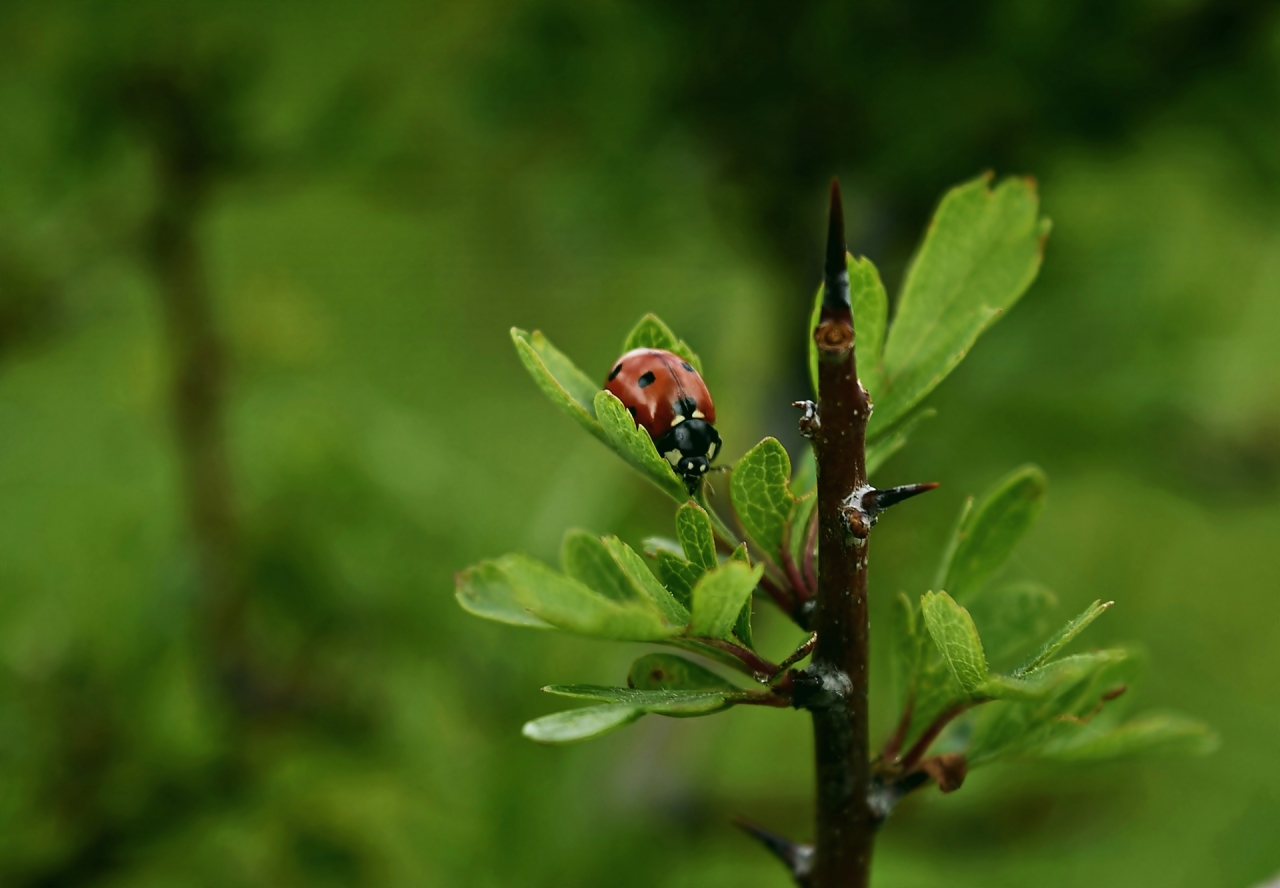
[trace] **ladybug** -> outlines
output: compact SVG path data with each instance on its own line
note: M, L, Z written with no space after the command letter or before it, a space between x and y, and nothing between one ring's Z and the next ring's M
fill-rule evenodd
M721 439L714 427L715 408L705 382L691 364L670 351L641 347L628 352L617 360L606 380L605 389L618 398L639 426L649 433L658 451L685 482L689 492L693 496L721 446Z

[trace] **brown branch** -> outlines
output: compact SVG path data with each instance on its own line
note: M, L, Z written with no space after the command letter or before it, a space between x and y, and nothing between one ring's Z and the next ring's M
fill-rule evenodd
M817 464L818 580L814 626L818 639L807 675L816 686L808 700L814 723L817 799L813 888L867 888L876 819L867 801L870 787L868 693L869 626L867 600L867 539L853 536L842 508L849 495L866 486L865 435L871 404L857 377L841 200L838 184L833 180L825 271L825 290L819 325L813 334L819 351L819 421L812 438Z

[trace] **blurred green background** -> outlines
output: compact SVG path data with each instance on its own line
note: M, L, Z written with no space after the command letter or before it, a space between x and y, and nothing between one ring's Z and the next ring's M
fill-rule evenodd
M539 327L591 373L604 374L631 323L653 309L703 354L730 458L771 433L796 446L791 400L805 396L803 324L818 276L826 178L843 178L853 250L878 263L892 290L941 192L985 169L1036 176L1054 227L1040 281L932 400L941 412L880 475L886 483L939 479L944 489L889 516L873 545L873 625L885 625L889 592L923 593L959 503L1018 463L1036 461L1050 473L1050 505L1015 568L1058 591L1064 618L1095 597L1118 601L1089 641L1141 641L1152 665L1137 702L1178 708L1210 721L1224 737L1216 756L1063 768L1029 764L975 772L960 794L913 796L892 818L877 852L876 886L1251 886L1280 871L1280 618L1280 10L1249 0L753 2L666 0L471 0L465 3L7 2L0 6L0 884L7 886L785 886L784 871L728 824L733 813L806 838L811 793L807 718L745 707L708 720L653 719L588 745L543 749L519 738L520 723L557 707L536 688L551 681L619 681L638 649L483 624L454 605L452 572L513 547L552 559L567 525L639 538L671 532L670 504L543 401L517 362L506 329ZM766 652L783 655L797 634L770 615L757 618ZM175 320L172 305L206 305L211 324ZM176 392L172 379L185 354L197 372ZM221 343L223 379L201 362Z

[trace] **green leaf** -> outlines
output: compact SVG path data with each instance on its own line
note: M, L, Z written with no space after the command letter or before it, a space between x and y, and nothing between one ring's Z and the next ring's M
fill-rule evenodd
M565 574L608 598L621 602L635 602L639 597L639 591L602 540L589 532L574 529L566 532L561 548L561 568Z
M664 653L652 653L637 659L632 665L628 674L628 682L632 687L642 690L704 690L736 692L741 690L710 670L683 657Z
M749 696L748 692L733 688L729 691L721 690L676 690L658 689L650 690L584 685L556 685L542 688L545 692L572 698L592 700L635 707L648 714L656 714L674 717L694 717L718 712Z
M911 433L920 422L936 415L934 408L922 408L909 416L886 433L873 441L869 441L866 448L866 469L868 477L872 476L893 456L905 446Z
M594 399L595 414L603 431L604 439L621 457L674 499L682 503L689 498L684 483L674 472L670 464L659 455L648 432L637 426L630 414L613 394L603 390L597 392Z
M989 662L994 666L1009 664L1027 651L1051 629L1050 614L1058 602L1052 592L1040 585L1023 582L986 590L969 603L968 608L979 630Z
M542 688L544 692L572 698L624 704L639 707L648 712L706 712L722 707L726 699L726 692L718 690L642 689L577 684L573 685L553 685ZM731 688L734 694L745 693Z
M1035 184L1028 179L1006 179L991 190L989 175L953 188L942 200L908 273L883 353L884 380L868 432L872 438L904 416L957 366L982 332L1021 297L1038 272L1049 224L1039 216Z
M615 536L605 537L603 543L633 586L640 594L655 604L667 622L674 625L683 625L688 622L689 612L653 574L642 558L637 553Z
M758 564L754 569L732 559L715 570L707 572L699 581L693 591L693 599L688 633L693 636L717 639L727 639L734 628L738 616L762 576L763 566Z
M711 570L717 566L717 560L712 525L707 511L697 504L690 502L683 505L677 510L676 519L677 534L684 552L686 560L701 571Z
M1035 522L1043 507L1047 483L1043 472L1034 466L1024 466L1009 474L988 491L976 507L965 506L940 566L936 585L946 590L958 600L962 600L980 588L1005 564L1014 549Z
M678 355L690 363L701 376L703 371L700 359L684 341L680 339L655 315L651 313L645 315L630 332L623 345L623 353L639 348L653 348L666 350Z
M627 705L609 704L559 712L530 721L524 725L522 732L525 737L540 743L566 743L596 737L636 721L646 713L643 709Z
M656 563L659 579L681 605L688 609L691 605L693 588L704 571L677 555L665 550L658 550L656 558Z
M1040 757L1070 761L1109 759L1149 752L1169 752L1200 755L1214 751L1218 745L1218 737L1205 723L1176 713L1148 713L1134 718L1117 727L1106 725L1100 719L1084 726L1072 736L1064 737L1047 744L1039 753Z
M458 573L455 578L457 600L463 609L479 617L508 624L536 628L553 628L549 623L534 616L520 604L514 587L501 567L493 562L483 562Z
M796 500L789 522L789 546L791 557L798 566L803 564L804 552L810 520L816 507L817 498L816 491L810 491L808 494Z
M539 387L551 401L597 438L608 443L604 430L595 419L594 398L600 387L579 370L569 358L555 348L540 331L531 333L513 327L510 332L520 360Z
M659 551L666 551L683 559L683 550L681 545L678 540L665 537L648 537L643 540L643 549L646 555L652 557L656 557Z
M916 679L923 653L924 634L921 628L919 614L906 593L899 592L895 597L895 603L892 626L893 650L892 673L899 700L899 705L904 708L910 704L914 696Z
M958 683L968 694L974 694L988 678L988 669L977 630L968 612L944 592L937 593L929 592L922 599L922 612L925 625Z
M782 545L786 526L795 504L795 499L788 486L791 474L790 459L785 449L776 439L766 438L745 454L734 467L730 483L730 493L732 504L748 535L765 553L777 559Z
M510 554L494 561L485 562L459 575L459 599L467 609L480 616L511 622L509 610L497 610L498 616L468 606L469 602L499 600L515 606L535 619L565 631L609 639L639 641L661 641L679 634L683 627L666 622L654 604L646 600L619 602L596 592L584 584L524 555Z
M888 305L887 296L877 270L870 260L847 255L851 302L854 316L855 348L858 375L864 387L874 399L883 386L881 364ZM816 295L808 329L809 369L813 391L818 393L818 351L812 335L819 324L824 287L820 287Z
M1016 675L1030 674L1050 661L1057 653L1115 603L1096 600L1081 614L1071 621L1049 640L1030 658L1013 673Z
M1096 716L1108 695L1132 681L1141 665L1141 659L1121 648L1062 658L1023 678L995 677L984 690L990 692L993 685L1001 685L1006 693L998 695L1008 702L991 703L981 709L974 724L967 755L972 766L1007 757L1031 755L1039 748L1062 737L1074 735L1081 723Z

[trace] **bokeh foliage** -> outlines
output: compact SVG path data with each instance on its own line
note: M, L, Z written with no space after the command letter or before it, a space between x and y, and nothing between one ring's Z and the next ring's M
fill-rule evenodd
M731 458L768 433L787 442L806 383L800 343L819 257L822 183L834 172L846 183L854 251L878 258L893 293L938 193L985 168L1038 175L1055 245L1032 297L992 332L933 402L939 410L882 478L943 480L935 499L877 530L873 627L891 626L896 591L925 589L958 507L1016 463L1035 460L1054 478L1052 498L1010 576L1042 579L1072 613L1096 599L1122 602L1091 628L1101 644L1142 637L1153 665L1143 700L1198 713L1223 733L1220 754L1099 770L976 772L962 794L901 809L879 859L885 886L964 885L1249 885L1279 871L1280 773L1273 761L1280 631L1272 619L1280 513L1280 302L1277 144L1278 26L1270 3L975 3L943 14L929 4L682 4L569 0L454 4L14 3L0 13L0 603L0 881L7 885L784 885L725 824L730 810L800 835L809 805L804 722L740 708L712 720L652 719L594 745L547 751L523 740L512 727L558 707L535 686L565 676L606 684L627 671L631 653L478 624L453 605L453 571L511 547L553 561L565 525L618 534L638 550L647 536L673 534L667 502L548 410L511 351L508 327L545 328L587 370L603 374L638 310L654 310L699 347ZM205 676L191 605L197 586L170 427L167 342L137 239L155 187L139 133L102 118L104 83L137 68L214 72L189 83L216 108L227 165L198 229L233 370L228 422L255 637L269 675L307 676L313 707L244 717ZM757 644L781 657L795 640L783 626L760 625ZM875 681L889 683L888 650L877 653Z

